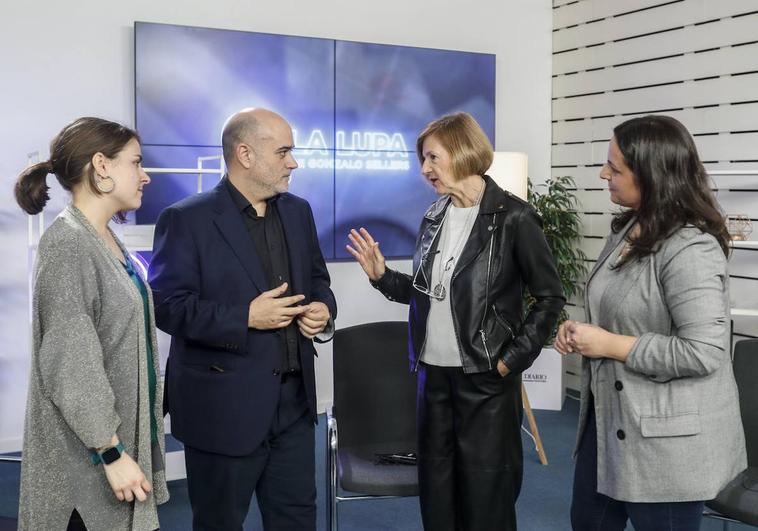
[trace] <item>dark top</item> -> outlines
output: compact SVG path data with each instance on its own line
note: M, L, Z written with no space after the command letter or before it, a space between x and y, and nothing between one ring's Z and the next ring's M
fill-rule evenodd
M238 208L259 257L269 285L271 289L287 281L287 289L283 296L292 296L289 257L284 233L277 207L278 195L266 200L267 206L264 216L259 216L252 205L244 196L227 178L225 182L235 204ZM283 351L282 370L292 372L301 370L298 345L298 330L295 320L286 327L276 331L282 337Z
M150 314L149 303L149 299L145 283L135 269L129 256L125 254L125 261L123 265L130 278L138 289L142 299L144 312L144 321L146 342L148 383L150 411L151 443L157 443L157 421L154 413L155 409L156 391L157 384L156 373L153 357L152 340L150 332L149 318Z

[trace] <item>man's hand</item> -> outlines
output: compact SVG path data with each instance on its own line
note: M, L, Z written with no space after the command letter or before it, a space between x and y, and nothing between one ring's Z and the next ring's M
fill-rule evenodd
M313 339L318 334L324 330L328 323L330 318L330 312L326 304L319 302L313 302L305 307L306 311L298 316L298 326L302 335L309 339Z
M308 306L292 306L305 299L304 295L294 295L286 297L281 297L287 289L287 282L269 291L262 292L259 296L252 300L249 307L248 322L248 327L262 330L277 329L287 327L293 319L307 311Z
M503 377L507 376L510 372L510 371L503 361L502 359L499 359L496 366L499 373L501 377Z

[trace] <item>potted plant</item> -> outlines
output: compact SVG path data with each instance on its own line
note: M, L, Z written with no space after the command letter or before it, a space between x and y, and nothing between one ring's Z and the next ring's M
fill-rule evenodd
M586 254L578 247L581 239L579 214L576 210L577 201L574 193L575 183L569 175L550 179L545 183L543 192L537 192L530 180L528 184L528 201L541 217L546 238L553 255L566 299L571 298L581 293L581 283L587 272ZM565 393L563 357L551 348L558 326L569 317L564 308L543 350L532 367L523 373L523 381L533 408L542 409L561 410ZM526 290L524 308L527 313L535 301ZM536 432L536 424L532 427Z
M565 296L568 300L581 292L581 281L587 273L586 254L578 247L581 239L579 214L576 210L577 201L574 192L576 186L572 176L561 176L546 180L544 193L537 192L531 180L528 183L528 201L541 217L545 236L554 258ZM549 340L551 344L558 326L569 317L564 308ZM527 291L525 308L527 312L534 300Z

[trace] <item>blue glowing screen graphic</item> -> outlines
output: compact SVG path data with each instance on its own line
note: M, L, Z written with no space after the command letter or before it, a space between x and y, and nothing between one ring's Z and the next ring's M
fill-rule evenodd
M345 248L349 228L365 227L372 232L387 257L412 256L417 229L424 211L437 196L424 181L415 152L415 138L427 123L442 115L463 110L473 115L495 145L495 55L408 47L137 22L135 26L135 91L136 125L143 141L144 167L196 168L200 157L220 156L220 132L227 117L244 107L266 107L282 114L292 124L299 167L293 173L289 191L307 199L312 206L322 249L327 260L350 258ZM153 224L163 208L199 190L194 174L154 174L136 216L137 223ZM214 186L219 176L205 175L199 188L206 190ZM218 169L218 161L204 166Z

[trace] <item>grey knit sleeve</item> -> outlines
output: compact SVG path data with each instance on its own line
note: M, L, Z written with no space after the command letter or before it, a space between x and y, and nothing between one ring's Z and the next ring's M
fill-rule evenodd
M64 420L85 446L92 448L107 445L120 423L115 407L115 397L105 372L102 347L94 322L98 299L97 273L75 240L58 242L40 249L34 289L35 305L35 325L38 341L34 363L39 372L44 392L59 410Z

